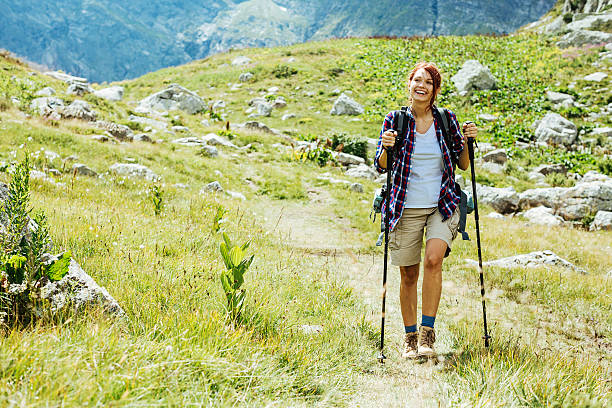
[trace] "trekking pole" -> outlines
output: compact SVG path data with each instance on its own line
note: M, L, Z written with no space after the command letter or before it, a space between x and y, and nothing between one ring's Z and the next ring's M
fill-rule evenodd
M390 209L391 179L392 167L394 158L393 155L394 148L386 148L387 154L387 177L386 184L385 207L385 229L384 233L385 239L384 253L383 274L382 310L381 328L380 354L378 357L379 362L383 364L386 357L384 354L384 339L385 317L386 292L387 290L387 270L388 264L387 260L388 254L388 249L389 223L391 214Z
M484 279L482 263L481 246L479 227L479 215L478 211L476 187L474 164L474 138L468 138L468 150L471 172L471 179L473 195L475 219L477 241L478 257L480 279L482 306L483 314L484 334L483 338L485 343L485 347L489 348L489 339L491 338L488 334L486 314L485 295Z

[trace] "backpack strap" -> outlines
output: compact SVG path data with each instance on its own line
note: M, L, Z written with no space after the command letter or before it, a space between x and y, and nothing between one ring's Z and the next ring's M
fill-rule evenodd
M444 140L449 152L453 168L456 168L457 160L452 150L452 142L450 132L450 114L448 110L449 109L441 108L434 109L434 114L439 123L442 122L442 131Z

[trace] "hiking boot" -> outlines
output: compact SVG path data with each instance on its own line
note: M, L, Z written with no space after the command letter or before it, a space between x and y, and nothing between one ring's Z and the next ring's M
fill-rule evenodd
M418 351L417 353L418 357L430 358L436 355L434 348L435 338L435 333L434 329L426 326L420 326L418 338Z
M406 333L405 337L405 341L402 353L402 358L413 359L417 357L418 333L416 332L412 332L410 333Z

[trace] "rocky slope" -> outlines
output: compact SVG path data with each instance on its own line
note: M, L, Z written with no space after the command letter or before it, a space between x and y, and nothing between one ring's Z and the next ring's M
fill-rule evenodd
M540 17L552 7L554 0L510 0L495 2L482 0L460 1L455 0L415 1L403 4L389 0L363 1L246 0L241 1L219 0L212 2L176 0L163 2L100 0L87 2L68 0L40 4L31 0L19 2L0 0L3 23L0 27L0 46L37 63L84 77L97 82L135 77L160 68L179 64L232 48L281 45L335 37L358 36L401 36L512 32L517 28Z

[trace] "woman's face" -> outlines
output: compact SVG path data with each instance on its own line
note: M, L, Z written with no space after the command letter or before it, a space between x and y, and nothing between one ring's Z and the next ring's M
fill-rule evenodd
M409 91L413 102L424 102L429 104L433 97L435 92L433 80L431 76L428 71L423 68L417 70L415 74L409 84Z

